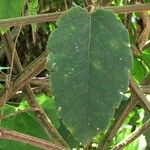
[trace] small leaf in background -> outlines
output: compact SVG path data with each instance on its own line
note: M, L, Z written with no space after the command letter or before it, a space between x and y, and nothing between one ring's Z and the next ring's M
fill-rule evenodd
M39 103L43 108L49 118L55 127L58 129L60 126L58 115L58 110L57 112L56 104L54 102L53 98L48 96L44 94L39 94L37 97Z
M142 51L141 57L147 67L148 67L148 68L150 72L150 49Z
M56 27L55 23L49 23L49 27L48 25L50 31L52 31L56 29Z
M42 93L40 94L36 94L36 97L40 106L42 106L42 107L53 124L56 128L59 128L60 126L58 115L58 110L57 112L56 104L54 102L53 98L46 95L47 94ZM19 109L23 110L27 108L29 108L29 107L26 100L24 98L20 104Z
M29 3L28 8L28 12L29 16L33 15L37 15L38 7L38 0L31 0ZM36 24L32 24L32 31L35 32L36 32L37 25Z
M93 14L89 14L86 10L79 7L75 7L63 14L57 24L58 28L51 34L48 41L47 48L49 51L47 66L48 70L52 72L50 76L50 87L53 95L58 106L61 117L73 135L78 138L81 142L86 143L90 141L92 137L101 131L104 131L108 126L110 121L114 114L115 110L119 105L122 99L121 93L126 91L128 86L128 68L130 68L132 63L132 58L129 46L129 37L127 31L120 21L116 17L112 12L102 9L97 9Z
M137 111L134 111L131 113L130 114L128 117L129 118L128 122L129 120L128 125L129 125L137 127L136 126L139 119L140 119L139 114Z
M136 80L140 83L142 82L144 78L147 74L148 73L147 70L142 62L139 58L135 58L134 60L133 67L131 71L132 74Z

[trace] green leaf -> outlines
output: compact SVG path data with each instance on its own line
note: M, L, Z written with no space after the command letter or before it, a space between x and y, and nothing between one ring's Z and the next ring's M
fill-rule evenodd
M41 103L41 105L43 108L45 112L55 127L56 128L58 129L60 126L58 115L58 110L57 112L56 104L54 102L53 98L51 98L51 97L44 94L39 94L37 97L39 104ZM44 101L43 102L43 103L40 102Z
M141 57L145 64L149 69L150 72L150 49L146 49L148 50L144 50L141 55Z
M144 78L147 74L148 73L147 70L141 60L137 58L135 58L134 61L133 67L131 71L131 72L134 77L139 83L143 81Z
M129 42L129 39L127 31L122 24L111 11L101 9L97 9L93 14L89 14L86 10L79 7L75 7L67 11L60 19L57 24L58 28L53 32L49 38L47 48L49 51L47 67L52 74L50 76L50 86L54 97L59 109L62 118L74 136L84 143L88 142L92 137L101 131L105 130L114 114L115 108L119 105L122 98L120 93L126 91L128 86L128 69L131 65L132 59L131 53L128 46Z
M23 133L37 137L47 140L49 140L47 136L41 127L36 119L36 118L33 113L29 112L23 112L25 113L20 113L16 115L15 114L10 116L7 118L2 120L0 124L0 127L2 127L14 130ZM36 99L37 97L38 102L43 108L47 115L50 119L56 128L59 128L60 126L56 107L54 102L52 98L47 96L44 94L37 94ZM39 150L39 148L33 147L33 146L17 142L8 140L4 140L0 139L0 149L5 150L10 150L10 146L13 150L19 150L17 149L26 150ZM6 116L11 114L12 113L16 112L21 109L22 110L28 108L27 102L26 101L22 101L19 107L15 107L7 105L5 106L4 111L2 107L0 110L0 115L3 110L3 115Z
M38 7L38 0L31 0L31 3L30 1L28 8L29 6L28 10L29 9L28 11L29 15L37 15ZM36 24L32 24L32 31L35 32L36 32L37 25Z
M0 11L0 19L4 19L18 17L20 16L23 10L24 4L24 0L0 0L0 8L1 6ZM8 29L8 28L2 27L1 29L0 27L0 31L3 35Z
M47 136L39 124L36 120L33 114L29 113L22 113L20 114L11 116L7 118L2 120L0 124L1 127L7 128L23 133L37 137L42 138L48 140L48 138ZM23 144L21 143L8 140L4 140L0 139L0 149L5 150L10 150L11 147L14 150L20 149L25 150L27 149L32 150L37 150L39 149L30 145ZM8 108L9 110L9 107Z
M14 113L16 111L15 108L15 107L7 105L4 107L0 107L0 114L2 115L6 115L4 116L11 114L9 113ZM0 122L0 124L1 124L1 123Z
M24 0L12 0L14 1L10 0L12 1L8 0L0 0L0 7L1 5L0 14L0 19L4 19L8 18L19 17L21 14L23 10L24 2Z
M58 115L58 110L57 112L56 104L54 102L53 98L50 98L52 97L45 95L47 94L42 93L41 94L37 94L36 96L36 100L37 99L40 106L42 106L42 107L49 118L53 124L56 128L59 128L60 126ZM29 107L26 100L24 102L23 100L20 104L19 109L23 110L27 108L29 108Z

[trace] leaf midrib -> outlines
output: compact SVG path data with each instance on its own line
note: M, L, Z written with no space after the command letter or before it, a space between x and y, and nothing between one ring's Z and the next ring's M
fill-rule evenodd
M89 78L90 74L90 67L91 53L91 18L93 18L89 15L90 22L89 20L90 24L89 22L89 35L88 50L88 54L87 59L88 57L87 70L87 93L88 97L86 105L86 114L85 127L87 127L88 123L88 118L89 114L88 116L88 110L89 108L88 107L90 103L89 102L90 99L88 98L90 97L89 92L89 87L90 81L89 83L90 76Z

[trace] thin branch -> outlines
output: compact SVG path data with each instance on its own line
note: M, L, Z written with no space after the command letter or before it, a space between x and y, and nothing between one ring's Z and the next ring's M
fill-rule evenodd
M148 74L145 78L143 82L142 81L142 85L149 85L150 83L150 74Z
M67 147L69 147L65 141L61 136L54 126L51 121L50 122L47 116L42 108L43 107L40 107L36 101L36 99L32 90L31 91L31 87L29 85L29 84L25 86L23 90L23 92L28 94L29 95L25 95L28 99L28 103L30 106L30 107L34 109L34 108L38 110L34 111L35 114L41 126L43 127L44 131L45 131L52 142L61 146L66 147L68 148L66 149L70 149Z
M14 49L14 45L10 44L12 41L12 40L11 41L8 34L6 34L1 36L2 42L3 42L5 50L7 58L9 64L11 64L12 60L11 61L12 57L12 55L11 48L13 50ZM18 73L17 68L23 69L22 68L22 66L18 58L19 58L18 53L15 52L14 55L14 62L15 60L13 67L13 72L17 73L16 72ZM4 44L4 43L8 43L6 44ZM13 40L13 37L11 37L12 38Z
M144 85L146 86L140 85L139 87L141 91L145 94L150 94L150 85ZM130 89L128 92L132 93Z
M150 114L150 103L147 98L146 98L144 94L140 89L136 83L131 75L129 75L130 86L129 84L129 86L132 91L133 89L133 91L138 98L139 102L143 105L144 109L145 107L146 109Z
M69 10L68 9L67 1L66 0L62 0L64 1L65 10Z
M143 124L143 126L135 130L132 134L128 136L122 141L117 144L112 150L120 150L127 146L128 145L132 142L142 134L146 131L145 130L149 129L150 127L150 118L148 121Z
M137 46L138 51L143 51L141 50L145 47L146 43L148 40L149 35L150 31L150 21L148 12L141 12L140 14L140 18L142 21L143 22L139 24L139 27L137 31L136 48Z
M0 96L0 107L4 105L5 95L6 91L8 93L6 99L7 102L11 97L17 93L17 91L18 91L31 81L33 77L37 75L45 69L46 60L47 52L48 51L44 51L39 57L26 67L23 71L23 72L20 73L16 80L14 79L9 88L7 90L6 86L2 91L1 89Z
M0 120L3 120L9 118L9 117L18 115L18 114L30 112L37 111L37 109L33 109L29 108L28 109L20 110L14 112L7 115L1 116L0 115Z
M109 6L112 2L114 0L97 0L96 3L96 5L101 6Z
M16 46L18 39L22 26L20 26L15 40L13 49L11 61L11 65L9 77L8 82L12 81L11 80L12 73L13 71L14 61L16 50Z
M32 80L30 82L31 85L36 86L42 86L45 87L43 86L48 87L49 86L48 81L49 83L48 77L36 77L32 78ZM10 75L8 73L7 75L5 74L0 73L0 81L5 82L6 81L6 77ZM150 86L145 86L147 87L143 86L139 88L141 88L144 92L145 91L147 92L145 93L150 92ZM14 78L10 79L13 80L13 79Z
M39 86L31 88L34 94L40 93L44 93L48 92L48 94L50 94L50 90L49 87L43 86ZM23 91L18 91L13 97L14 99L18 97L23 96ZM7 104L9 103L8 101Z
M145 94L150 94L150 86L140 86L140 90Z
M59 18L61 14L61 12L56 12L54 13L42 14L38 15L28 16L13 18L8 19L4 19L0 20L0 27L11 27L15 26L26 25L34 23L39 23L46 22L57 21Z
M57 12L53 13L43 14L38 15L28 16L15 18L5 19L0 20L0 27L11 27L15 26L26 25L34 23L49 22L53 21L57 21L60 17L60 15L64 12ZM113 11L114 13L121 14L127 13L140 12L146 11L150 10L150 3L146 3L146 4L127 5L123 6L104 7L102 8L107 9Z
M11 140L24 143L27 144L29 144L42 149L45 150L65 150L61 147L57 146L58 145L48 143L48 141L38 138L24 134L22 134L22 133L11 130L6 129L4 128L0 128L0 139L4 139Z
M86 0L87 5L89 6L90 5L94 5L94 4L93 0Z
M6 34L2 36L1 37L2 41L4 45L5 52L9 63L11 67L10 73L10 77L6 77L6 88L7 90L10 86L10 82L9 79L11 79L11 76L12 68L15 73L17 71L17 67L19 67L20 69L21 65L21 64L18 58L18 54L16 53L15 52L15 45L9 44L12 42L8 39L10 38L7 38L7 34ZM6 100L8 94L6 90L4 101L3 99L3 106L4 106L7 101ZM3 107L1 113L2 116L4 109L4 107ZM17 42L17 38L15 41ZM14 66L14 62L15 60L15 64ZM14 61L11 60L13 59ZM20 33L19 31L18 33Z
M102 8L110 10L117 14L124 14L125 12L125 14L129 13L142 12L150 10L150 3L145 3L147 4L142 4L128 5L118 6L104 7Z

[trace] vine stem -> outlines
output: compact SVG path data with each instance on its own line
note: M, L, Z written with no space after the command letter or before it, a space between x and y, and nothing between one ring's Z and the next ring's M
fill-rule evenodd
M34 77L44 70L45 69L46 61L47 53L48 55L47 51L44 51L40 56L31 63L19 74L17 78L13 80L12 85L11 84L9 88L8 88L5 86L0 92L0 106L1 108L4 104L5 100L8 101L12 96L16 94L18 90L19 90L29 83L33 78ZM7 94L8 93L6 98L5 96L6 92Z
M6 129L4 128L0 128L0 139L6 139L10 140L19 141L23 143L29 144L35 146L44 150L62 150L64 149L54 144L50 144L48 141L38 138L24 134L22 134L22 133L11 130Z
M140 89L134 80L131 74L129 72L129 76L130 86L129 84L130 89L132 89L135 94L138 98L139 101L148 112L150 113L150 103L147 98L146 98L144 94Z
M148 121L144 123L144 125L136 130L130 135L116 145L112 150L120 150L127 146L128 145L132 142L138 137L142 134L143 134L144 131L150 128L150 118Z
M42 14L30 16L19 17L15 18L5 19L0 20L0 27L11 27L15 26L28 25L28 24L44 22L57 21L60 17L60 15L64 12L56 12L54 13ZM114 13L121 14L127 13L140 12L146 11L150 10L150 3L146 3L146 4L127 5L121 6L105 7L102 7L102 8L113 11Z
M108 130L103 138L100 142L99 145L98 150L106 150L108 147L113 138L123 123L125 119L128 115L139 102L141 102L141 100L138 100L139 98L135 92L135 91L132 90L131 93L133 93L133 95L130 99L128 103L124 108L121 113L116 119L115 117L115 120ZM142 85L149 85L150 83L150 74L143 80ZM137 92L137 88L138 88L136 84L132 78L130 74L129 73L129 77L132 82L133 83L130 83L131 88L133 86L134 86L134 90L135 88ZM141 90L140 92L140 97L141 95ZM138 92L139 94L139 89Z

